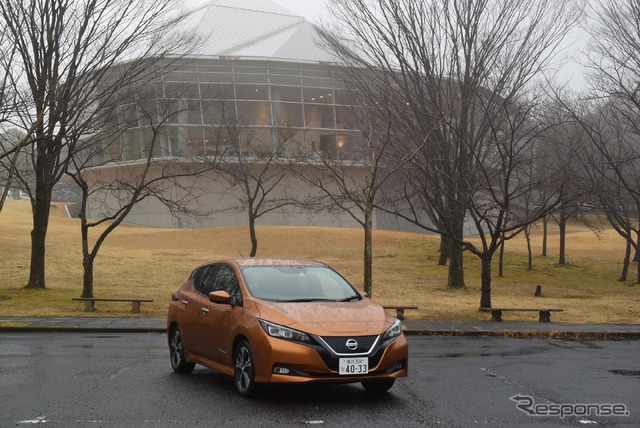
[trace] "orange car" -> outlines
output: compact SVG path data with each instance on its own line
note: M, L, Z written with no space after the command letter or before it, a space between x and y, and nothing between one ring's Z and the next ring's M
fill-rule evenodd
M168 313L167 326L171 365L176 373L191 373L196 363L233 377L237 391L244 396L253 395L257 384L274 383L331 382L344 383L360 382L369 391L384 392L392 387L396 378L407 376L408 345L399 320L384 311L381 306L366 298L338 273L324 263L302 260L242 258L217 261L196 268L182 287L173 294Z

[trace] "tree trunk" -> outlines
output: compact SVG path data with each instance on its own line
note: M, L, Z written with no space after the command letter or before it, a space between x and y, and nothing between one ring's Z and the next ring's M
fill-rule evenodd
M457 245L452 244L452 248L450 262L449 266L448 281L448 289L460 289L465 287L464 274L464 268L463 251L458 248Z
M94 264L95 256L90 254L85 254L83 257L83 291L81 297L85 297L90 298L94 297L93 293L94 285L93 281L94 279Z
M39 219L45 214L39 213L34 215L34 222L33 229L31 233L31 250L30 273L29 281L26 288L35 289L42 289L46 288L45 275L45 256L46 251L45 247L47 228L47 223Z
M547 256L547 247L548 227L549 216L544 216L543 219L543 233L542 252L542 256L545 257Z
M448 257L450 256L451 240L444 236L445 235L440 235L440 240L439 257L438 266L446 266Z
M624 257L622 270L621 275L619 279L620 282L625 282L627 279L628 271L630 263L631 253L632 242L631 242L630 238L627 238L626 243L625 257ZM627 232L631 232L628 229Z
M638 253L638 249L640 249L640 233L637 234L637 238L636 245L637 243L636 250L636 261L637 259ZM640 285L640 262L638 262L636 266L637 268L637 281Z
M258 243L256 231L255 226L255 217L252 215L250 215L249 218L250 237L251 241L251 246L250 257L255 257L257 253L257 249Z
M532 226L527 226L524 230L526 240L527 244L528 256L528 271L532 271L533 267L532 266L532 251L531 244L530 227Z
M37 173L35 195L35 201L32 201L33 223L33 228L31 234L31 253L30 276L27 288L34 289L42 289L46 288L45 274L46 236L50 211L51 193L50 186L46 179L47 171L41 172L42 167L38 165L36 169ZM38 164L42 162L38 161Z
M565 213L561 211L560 215L559 226L560 240L559 253L559 265L566 265L565 251L566 237L566 227L567 217Z
M481 275L481 296L480 307L487 308L491 308L491 267L492 255L487 253L483 253L481 257L482 268Z
M82 297L92 298L94 289L93 274L95 255L90 253L89 248L89 231L86 213L87 203L87 190L84 188L82 194L80 217L81 227L81 241L83 260L83 286Z
M499 261L499 277L503 278L504 276L504 257L505 245L505 241L503 240L500 246Z
M450 255L450 260L448 278L448 289L459 289L465 287L464 272L464 252L456 243L456 239L449 239L450 243L449 249ZM464 218L460 221L458 221L456 230L454 232L456 238L462 241L463 235L463 228Z
M363 256L364 264L364 289L368 296L372 298L372 228L373 206L372 202L368 199L366 203L364 229L364 252Z

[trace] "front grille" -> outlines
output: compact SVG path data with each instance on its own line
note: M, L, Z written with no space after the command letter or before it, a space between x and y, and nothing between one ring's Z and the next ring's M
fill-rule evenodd
M339 357L347 355L355 355L360 354L369 358L369 362L370 374L376 374L373 369L378 366L386 348L393 342L393 338L382 342L379 340L379 336L368 336L352 337L357 341L359 346L353 352L346 347L346 341L351 337L327 337L313 337L318 344L308 345L318 353L329 370L338 372L339 368ZM339 352L344 351L343 346L349 351L347 352ZM338 349L330 347L330 343Z
M378 334L374 336L358 336L354 337L342 336L338 337L332 336L325 336L319 337L319 343L326 346L327 350L335 354L344 356L359 355L366 355L372 352L379 339ZM358 345L352 350L348 345L350 342Z

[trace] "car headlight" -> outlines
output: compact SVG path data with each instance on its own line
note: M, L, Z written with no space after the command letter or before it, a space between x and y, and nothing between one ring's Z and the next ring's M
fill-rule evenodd
M267 334L274 337L286 340L302 342L311 342L311 340L307 334L303 332L285 327L263 320L259 320L260 324Z
M401 335L402 331L402 326L400 320L396 319L396 320L392 326L384 333L383 340L391 339Z

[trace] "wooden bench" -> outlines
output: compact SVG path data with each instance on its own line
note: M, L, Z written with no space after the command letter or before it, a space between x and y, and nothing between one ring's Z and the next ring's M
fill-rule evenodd
M132 306L131 312L136 313L140 313L141 302L153 302L153 300L147 299L135 299L113 298L72 298L72 300L85 302L85 312L93 312L95 309L95 301L114 302L131 302Z
M411 310L416 310L419 308L416 306L401 306L397 305L395 306L384 306L382 307L386 310L394 310L396 311L396 315L399 320L404 320L404 311L408 309Z
M539 322L551 322L550 317L552 312L562 312L564 309L552 308L482 308L482 307L478 309L482 312L490 312L492 316L492 321L501 322L502 320L502 312L512 311L513 312L539 312Z

